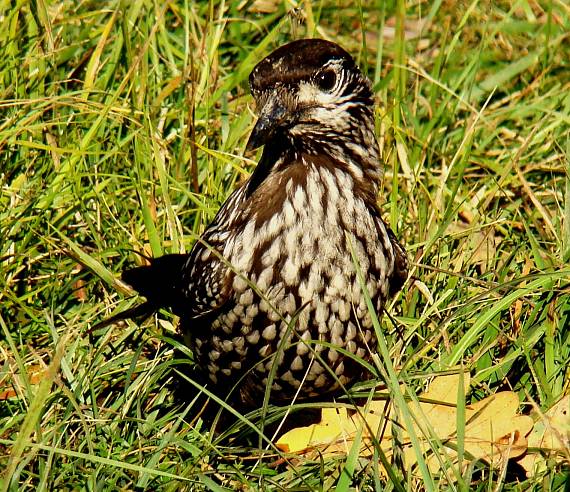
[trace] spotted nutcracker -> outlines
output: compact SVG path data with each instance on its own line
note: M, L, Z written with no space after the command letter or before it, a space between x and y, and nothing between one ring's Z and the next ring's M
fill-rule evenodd
M169 255L153 260L150 265L124 271L122 279L148 299L147 307L169 307L181 318L180 327L195 355L195 360L218 392L227 393L234 385L242 401L259 406L269 384L271 401L281 402L336 393L344 386L367 376L357 359L367 360L378 344L363 290L364 285L379 316L387 299L398 291L407 277L406 253L382 219L376 202L382 166L374 129L373 95L370 82L364 77L349 54L335 43L317 39L304 39L282 46L257 64L249 78L259 117L246 147L251 150L264 145L262 156L250 178L231 194L188 255Z

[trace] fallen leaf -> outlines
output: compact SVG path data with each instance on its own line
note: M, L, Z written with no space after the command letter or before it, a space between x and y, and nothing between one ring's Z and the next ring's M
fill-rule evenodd
M280 439L277 443L277 447L285 452L296 453L302 452L310 449L329 445L336 442L344 437L348 437L355 430L352 420L348 418L348 414L346 408L323 408L321 421L317 424L313 424L307 427L302 427L293 429L286 434L286 439Z
M323 408L321 423L294 429L282 436L276 444L281 450L314 458L317 453L327 455L348 453L357 435L362 435L360 457L373 456L375 441L389 459L392 455L394 444L393 432L398 429L398 443L402 449L405 466L412 470L417 463L417 451L412 447L409 429L405 429L393 406L388 399L371 401L366 407L356 407L354 413L349 413L346 408ZM473 460L483 460L496 467L504 466L509 459L521 456L527 449L526 435L532 430L533 422L530 417L518 414L520 404L517 395L512 392L500 392L473 404L464 406L464 465ZM458 462L457 426L458 422L457 402L459 397L466 394L470 383L468 375L462 376L456 374L436 377L427 390L407 406L413 418L413 432L418 438L422 454L430 470L436 474L443 467ZM458 391L462 380L463 389Z
M254 0L248 9L248 11L252 13L263 14L270 14L276 12L279 8L281 2L276 0Z
M565 461L570 465L570 395L566 395L535 422L532 431L528 437L528 453L521 459L517 461L525 470L528 477L532 476L543 471L547 468L546 460L546 456L560 456L560 461Z
M0 375L0 401L18 397L19 394L25 394L26 391L22 375L17 372L15 362L8 360L8 363L3 367L8 370ZM30 385L37 385L45 376L46 366L36 365L26 365L27 378Z
M365 33L367 44L372 47L377 46L379 34L386 40L394 40L396 36L396 25L397 21L394 16L386 21L383 29L381 32L377 30L369 31ZM403 29L404 39L409 40L416 39L426 32L429 26L425 18L413 19L407 17L404 21ZM357 31L357 39L361 40L361 34ZM426 37L425 41L429 41Z
M512 392L500 392L466 408L466 436L465 449L474 456L485 461L498 465L507 460L521 455L526 451L527 445L525 437L531 430L533 423L532 418L517 414L520 404L517 395Z

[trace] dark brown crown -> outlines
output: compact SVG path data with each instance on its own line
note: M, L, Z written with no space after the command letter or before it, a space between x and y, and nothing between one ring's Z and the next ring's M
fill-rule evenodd
M344 68L358 70L352 57L342 48L336 44L322 39L304 39L289 43L277 49L255 66L249 77L249 81L252 92L261 92L278 84L289 84L308 79L331 60L341 60Z

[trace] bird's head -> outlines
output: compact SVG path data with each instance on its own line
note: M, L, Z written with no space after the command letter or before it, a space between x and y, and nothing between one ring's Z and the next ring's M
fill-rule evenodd
M373 99L369 80L360 72L351 56L343 49L334 43L319 39L304 39L284 45L272 53L255 66L249 78L251 90L256 103L258 119L247 145L250 150L270 142L273 138L284 137L292 141L300 137L306 144L313 139L343 137L356 141L362 133L362 126L373 127Z

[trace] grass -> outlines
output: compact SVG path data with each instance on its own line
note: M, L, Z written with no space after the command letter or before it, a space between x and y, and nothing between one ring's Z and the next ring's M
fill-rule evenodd
M374 463L354 455L310 462L290 460L272 448L262 421L279 421L285 410L271 406L239 419L221 435L211 432L197 395L207 391L187 376L193 355L177 340L173 316L163 311L142 326L132 322L92 331L93 324L138 302L117 279L122 268L141 261L135 250L154 255L188 250L236 184L252 172L256 156L242 154L254 119L246 80L253 65L274 48L296 37L324 36L346 47L371 77L378 98L377 129L386 166L380 201L384 215L409 250L413 277L390 307L378 328L384 346L377 362L404 413L405 399L394 385L403 380L419 391L435 373L463 366L473 377L470 399L476 400L506 388L518 393L524 410L547 409L569 392L570 334L570 9L564 1L446 2L300 2L293 12L291 2L121 1L85 2L38 0L34 2L3 2L0 6L0 266L0 465L2 490L110 489L189 490L295 490L452 489L554 489L568 485L568 471L551 462L544 472L529 479L476 464L474 470L456 470L457 486L421 468L413 471L393 462L388 481ZM214 413L222 402L210 401L205 411ZM255 10L259 4L269 5L267 14Z

